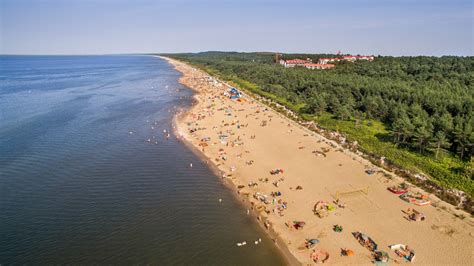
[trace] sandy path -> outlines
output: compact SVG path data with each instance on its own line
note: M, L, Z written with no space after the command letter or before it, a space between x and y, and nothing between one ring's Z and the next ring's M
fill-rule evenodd
M195 96L198 102L177 122L178 134L195 146L226 175L240 192L242 198L257 206L264 206L268 213L260 212L260 222L267 220L271 227L284 241L292 255L303 264L312 264L310 257L311 250L298 250L307 238L316 238L321 241L315 248L327 251L330 255L329 264L370 264L373 260L369 251L358 243L350 232L360 231L368 235L377 242L379 249L387 251L392 259L391 263L406 263L389 249L388 245L401 243L409 245L417 252L414 264L424 265L473 264L473 220L468 214L466 219L455 218L450 212L442 210L439 206L449 206L444 203L438 203L438 207L430 206L419 207L401 200L387 190L387 186L400 183L400 179L390 180L379 173L369 176L364 170L374 167L367 161L337 147L333 147L322 137L296 126L293 122L246 96L242 102L234 101L223 95L229 88L204 73L178 61L168 59L183 75L180 82L198 92ZM313 214L313 205L320 200L333 202L338 192L368 188L368 194L360 192L339 195L346 207L331 211L327 217L319 218ZM403 211L412 207L424 213L428 218L421 222L409 221ZM284 222L297 220L306 222L305 227L301 230L289 229ZM261 202L252 196L257 192L268 196L269 205ZM348 257L340 256L341 248L348 248L354 251L354 256ZM278 211L278 201L287 203L287 209L282 211L282 217ZM334 232L331 228L336 224L343 225L344 231L340 233ZM284 174L272 175L268 171L279 168L284 169ZM325 156L317 156L313 151L325 151ZM281 196L273 197L269 195L273 192L281 192ZM254 182L259 184L253 188L247 184ZM284 179L276 187L273 182ZM433 201L439 201L431 195Z

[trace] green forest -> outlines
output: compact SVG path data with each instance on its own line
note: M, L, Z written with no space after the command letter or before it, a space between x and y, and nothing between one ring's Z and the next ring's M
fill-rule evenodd
M472 197L474 193L473 170L474 138L474 57L458 57L454 56L432 57L423 56L413 57L401 57L377 56L374 61L338 62L334 68L323 70L309 70L302 67L287 68L275 63L275 53L206 52L194 54L173 54L168 56L188 62L212 74L252 92L272 99L299 113L304 119L316 121L321 127L342 132L350 139L357 140L364 151L377 154L406 169L422 172L432 177L437 184L449 188L455 188L465 191ZM315 62L321 57L336 57L336 55L320 54L283 54L283 59L310 58Z

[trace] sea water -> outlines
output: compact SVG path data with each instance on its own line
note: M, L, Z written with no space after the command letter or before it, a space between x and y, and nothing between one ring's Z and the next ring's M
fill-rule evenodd
M126 264L249 265L279 265L284 263L273 242L257 224L220 180L185 145L175 138L172 129L172 119L177 109L188 107L191 103L192 91L178 83L179 73L165 61L157 57L141 55L122 55L118 56L0 56L0 264ZM238 247L235 243L246 241L246 246ZM260 237L263 242L253 244Z

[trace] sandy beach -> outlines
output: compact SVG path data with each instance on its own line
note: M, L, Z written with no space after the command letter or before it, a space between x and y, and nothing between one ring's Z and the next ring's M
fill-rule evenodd
M409 192L426 194L425 203L429 200L430 204L419 206L401 199L386 188L399 185L403 180L397 177L390 178L371 163L315 133L308 130L245 94L237 100L230 99L228 86L205 73L181 62L166 58L183 75L180 79L181 83L196 91L196 102L191 108L177 118L177 135L200 151L219 172L221 177L231 181L233 188L258 216L258 222L277 235L276 244L285 249L301 264L309 265L314 264L315 250L321 254L329 254L326 264L348 265L353 264L370 264L374 262L373 252L359 243L352 232L362 232L375 241L379 249L387 252L392 264L410 264L390 249L389 245L402 244L409 246L416 254L412 264L423 265L473 265L474 222L470 215L454 209L449 205L415 187L408 187ZM412 209L423 213L426 218L420 222L409 218ZM306 239L316 239L320 242L309 248L304 247ZM351 250L350 256L341 256L341 249ZM334 230L335 225L341 226L342 232ZM322 262L326 256L315 256Z

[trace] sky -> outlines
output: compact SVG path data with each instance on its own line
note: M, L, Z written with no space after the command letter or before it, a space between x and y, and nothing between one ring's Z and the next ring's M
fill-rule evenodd
M474 16L472 0L153 0L0 0L0 54L82 54L159 53L214 51L261 51L311 53L335 53L340 50L344 53L400 56L405 55L473 55L473 32Z

